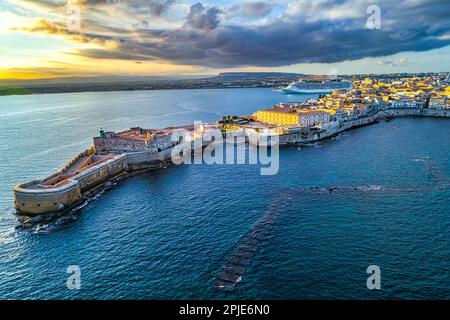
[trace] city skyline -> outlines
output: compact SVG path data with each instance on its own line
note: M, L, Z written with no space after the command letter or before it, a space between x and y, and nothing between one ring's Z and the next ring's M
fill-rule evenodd
M258 1L239 1L133 0L129 1L111 0L98 1L86 0L58 1L1 0L0 8L0 79L27 79L88 76L207 75L230 71L261 71L330 74L423 72L442 72L450 70L450 22L448 18L450 6L446 0L424 1L420 0L386 1L327 0L317 1L280 0L268 2Z

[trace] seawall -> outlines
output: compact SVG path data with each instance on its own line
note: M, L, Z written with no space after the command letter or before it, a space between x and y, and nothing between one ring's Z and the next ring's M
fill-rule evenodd
M93 151L90 149L79 154L73 158L57 172L43 179L30 181L18 185L14 187L14 205L19 214L34 215L59 212L75 207L85 200L85 195L94 189L103 184L120 175L133 171L151 168L158 164L169 160L171 149L159 153L145 152L138 152L116 155L112 156L106 160L88 167L80 172L70 177L55 184L45 185L45 184L63 174L73 166L79 160L87 155L91 155Z
M313 132L309 131L303 131L284 134L280 136L280 145L310 144L326 139L330 138L339 134L345 131L375 123L378 121L377 115L372 115L372 116L360 118L354 120L343 122L337 123L334 127L327 130L321 130Z
M450 109L428 109L406 108L393 108L391 109L386 109L378 112L377 115L378 119L394 118L401 117L423 117L446 118L450 118Z
M71 158L59 171L43 179L25 182L14 187L14 206L19 213L31 215L59 212L75 207L84 201L87 194L106 182L120 175L133 171L157 167L160 163L170 161L172 148L158 152L131 152L114 155L97 155L93 147ZM349 121L336 123L329 130L310 131L306 130L280 135L280 145L303 144L312 143L335 136L345 131L375 123L380 120L402 117L425 117L450 118L450 110L444 109L424 109L399 108L384 110L370 116L360 118ZM77 171L77 166L84 161L84 165ZM86 159L93 161L89 164Z
M329 130L323 130L315 132L311 132L303 131L284 134L280 136L280 145L305 144L315 143L316 142L333 137L345 131L351 130L360 127L376 123L381 120L387 120L397 118L405 118L409 117L420 118L428 117L437 118L450 118L450 109L428 109L406 108L393 108L380 111L372 115L348 121L341 122Z
M26 214L39 214L62 211L73 207L79 204L84 200L83 195L90 190L122 173L127 170L127 162L126 155L117 155L105 161L84 170L80 173L73 176L56 184L48 186L44 185L45 182L50 180L59 173L63 172L61 170L47 178L31 181L15 186L14 191L14 195L15 199L14 204L17 211Z

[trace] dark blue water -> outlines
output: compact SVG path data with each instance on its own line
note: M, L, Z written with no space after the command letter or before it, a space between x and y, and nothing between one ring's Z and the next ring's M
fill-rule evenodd
M218 166L196 165L173 167L128 178L88 205L74 223L43 233L15 228L18 224L12 209L12 186L16 183L48 174L60 166L70 156L88 146L99 127L118 131L131 126L158 127L191 123L195 120L213 121L223 114L248 114L259 108L266 108L279 101L297 101L299 97L287 96L265 89L124 92L67 94L0 98L0 192L0 298L161 299L249 298L340 299L369 299L392 298L415 299L448 298L450 294L450 220L449 189L441 186L450 176L450 121L434 119L400 119L354 130L341 135L337 139L301 149L294 147L281 149L280 172L274 176L261 176L258 166ZM218 292L214 287L218 274L242 239L271 208L279 212L267 239L262 242L241 281L231 293ZM370 292L366 286L366 268L371 264L380 265L382 290ZM68 265L79 265L82 273L81 291L69 291L66 286ZM308 186L335 187L339 192L310 192Z

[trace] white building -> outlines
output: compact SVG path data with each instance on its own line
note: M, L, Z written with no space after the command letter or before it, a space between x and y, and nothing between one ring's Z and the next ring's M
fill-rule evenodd
M298 122L300 127L301 126L312 126L325 124L330 122L331 121L331 117L330 113L319 111L299 111L298 115L299 119Z
M407 108L420 108L421 106L422 105L413 99L409 98L402 98L404 99L394 100L393 99L392 103L391 107L396 108L402 107Z
M349 118L349 114L346 110L340 109L338 109L335 114L335 117L337 121L347 121Z
M448 97L434 96L430 98L429 104L429 108L432 109L444 109L446 108L447 98Z

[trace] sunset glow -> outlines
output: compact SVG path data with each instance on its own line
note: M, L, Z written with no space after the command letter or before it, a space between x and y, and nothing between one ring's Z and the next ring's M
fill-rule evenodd
M213 74L225 70L242 70L251 71L264 70L327 74L331 71L339 73L380 72L419 72L425 68L429 71L444 71L449 69L450 39L448 35L449 23L448 16L442 16L442 9L429 1L400 1L395 4L388 1L378 1L383 14L379 31L366 28L368 2L351 0L343 1L330 0L315 2L296 0L282 0L272 3L257 1L209 1L205 2L160 0L148 1L92 1L86 0L56 1L2 0L0 4L0 79L17 78L22 79L56 77L112 75L190 75ZM423 23L410 25L417 12L422 12ZM448 8L448 4L444 4L441 8Z

